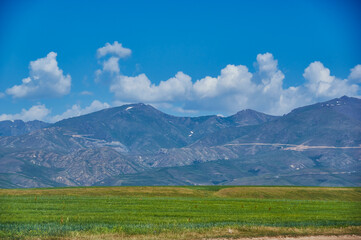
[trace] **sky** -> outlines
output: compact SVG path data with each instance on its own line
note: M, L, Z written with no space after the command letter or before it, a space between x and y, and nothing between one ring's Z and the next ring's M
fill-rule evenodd
M346 95L356 97L361 97L361 2L356 0L303 0L195 1L90 1L50 0L46 1L0 0L0 120L40 120L51 122L129 103L143 103L150 104L167 113L179 116L196 116L212 114L227 116L244 109L252 109L274 115L286 114L294 108Z

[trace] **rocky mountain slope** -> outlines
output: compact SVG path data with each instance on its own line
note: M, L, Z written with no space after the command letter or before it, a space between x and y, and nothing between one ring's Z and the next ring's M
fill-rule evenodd
M130 104L64 120L51 125L44 125L36 130L21 134L5 134L0 137L0 187L88 186L93 185L131 185L238 184L352 186L360 186L361 136L361 100L356 98L343 97L337 99L296 109L281 117L271 116L251 110L244 110L228 117L213 116L193 117L177 117L166 114L148 105L142 104Z
M21 135L32 132L33 131L44 128L50 125L49 123L46 123L38 120L25 122L21 120L15 120L13 121L8 120L4 121L0 121L0 136L16 136Z

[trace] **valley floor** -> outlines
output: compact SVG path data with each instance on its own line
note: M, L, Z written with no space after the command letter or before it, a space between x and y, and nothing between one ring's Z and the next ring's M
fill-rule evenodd
M97 187L30 189L0 189L0 239L142 239L239 239L253 237L270 240L274 237L301 237L308 240L324 240L326 235L338 239L358 239L361 235L361 188L288 187L192 186L183 187ZM309 239L304 236L315 236Z

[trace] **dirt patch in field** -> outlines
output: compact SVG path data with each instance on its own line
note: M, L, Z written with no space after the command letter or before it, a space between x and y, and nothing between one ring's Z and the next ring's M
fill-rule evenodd
M360 201L361 197L361 193L360 189L356 188L348 188L306 187L231 187L227 188L224 188L216 192L214 195L220 197L245 198L270 199L282 199L305 200L338 200L345 201L343 200L354 201Z
M120 187L75 187L55 188L51 188L19 189L0 189L0 196L7 195L15 195L24 196L28 195L33 196L33 195L46 196L62 195L73 196L123 196L132 197L136 196L143 197L193 197L202 196L206 194L204 191L189 188L181 187L171 187L161 186L157 187L149 186L137 186L133 187L125 186Z

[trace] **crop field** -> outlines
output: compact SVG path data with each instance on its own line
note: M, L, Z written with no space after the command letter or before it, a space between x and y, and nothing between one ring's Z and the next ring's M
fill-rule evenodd
M0 239L55 239L59 238L76 239L185 239L252 237L261 236L341 235L350 234L361 235L361 188L282 187L245 187L213 186L196 186L192 187L93 187L71 188L27 189L0 189Z

